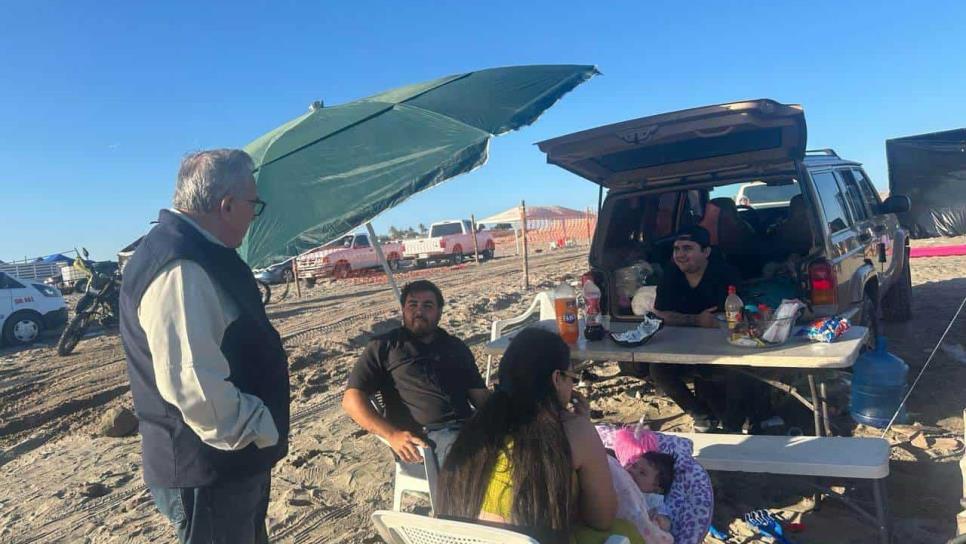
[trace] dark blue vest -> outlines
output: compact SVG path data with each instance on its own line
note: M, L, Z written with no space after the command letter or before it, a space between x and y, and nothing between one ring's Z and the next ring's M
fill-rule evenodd
M287 454L289 423L289 386L287 360L279 335L267 318L252 271L241 259L235 250L210 242L190 224L167 210L161 210L157 225L146 235L125 267L120 297L120 327L135 408L140 424L145 480L148 485L164 487L197 487L241 478L269 470ZM145 334L139 323L137 311L142 296L162 268L170 262L181 259L193 261L205 270L213 282L224 290L237 305L241 315L226 330L220 347L230 366L229 381L241 391L260 398L270 411L280 436L277 446L259 449L253 443L238 451L222 451L205 444L186 424L177 408L163 400L157 388L150 351Z

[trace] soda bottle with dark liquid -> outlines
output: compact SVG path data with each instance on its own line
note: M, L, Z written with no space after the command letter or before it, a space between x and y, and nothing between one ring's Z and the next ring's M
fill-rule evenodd
M588 279L583 286L583 295L585 303L585 323L584 336L587 341L598 341L604 338L604 330L601 322L600 305L601 292L592 279Z

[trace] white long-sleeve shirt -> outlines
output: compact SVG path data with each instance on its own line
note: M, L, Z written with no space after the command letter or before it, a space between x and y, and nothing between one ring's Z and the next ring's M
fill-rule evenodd
M214 284L203 268L193 261L177 260L164 266L145 291L138 307L139 322L147 337L158 389L163 399L178 408L186 424L208 445L223 450L239 450L254 442L259 449L275 445L279 438L277 429L268 409L259 398L239 391L228 379L231 370L220 348L226 329L239 315L239 309L223 290ZM223 244L185 215L173 210L213 243Z

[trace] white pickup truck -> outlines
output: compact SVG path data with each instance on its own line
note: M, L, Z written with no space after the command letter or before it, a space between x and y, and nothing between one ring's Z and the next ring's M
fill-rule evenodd
M381 265L367 234L350 234L330 243L302 254L297 259L298 279L304 279L311 287L317 279L325 277L345 278L354 270L380 267ZM395 243L381 244L382 251L391 270L397 270L402 256L403 244Z
M431 224L428 238L404 241L404 255L405 259L412 259L419 268L425 267L430 261L452 263L457 264L463 262L465 256L472 256L474 252L473 234L472 223L468 220L450 220ZM492 259L495 251L495 244L490 233L481 229L475 233L481 259Z

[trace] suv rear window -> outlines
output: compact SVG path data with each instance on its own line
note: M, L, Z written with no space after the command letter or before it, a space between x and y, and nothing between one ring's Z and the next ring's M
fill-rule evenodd
M830 233L834 233L847 228L851 225L851 220L846 210L847 206L845 199L834 175L830 171L810 174L813 180L821 201Z
M460 223L448 223L446 224L435 225L431 227L430 237L437 237L458 234L462 234L462 228Z

